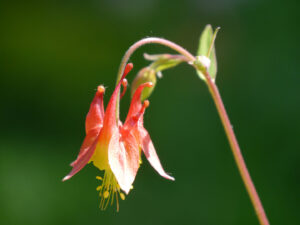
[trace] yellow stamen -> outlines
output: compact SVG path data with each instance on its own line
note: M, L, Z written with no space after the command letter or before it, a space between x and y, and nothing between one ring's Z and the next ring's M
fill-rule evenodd
M100 192L99 193L100 199L100 203L99 207L101 210L105 210L110 202L112 206L114 199L115 198L116 198L117 210L118 212L119 208L119 203L118 199L119 195L122 200L124 200L126 196L122 193L119 185L112 171L110 170L105 170L105 173L103 178L99 176L96 177L96 179L101 180L102 184L95 189Z
M109 197L110 193L107 191L105 191L103 195L103 196L105 199Z
M122 193L120 193L120 198L123 200L125 200L125 195Z

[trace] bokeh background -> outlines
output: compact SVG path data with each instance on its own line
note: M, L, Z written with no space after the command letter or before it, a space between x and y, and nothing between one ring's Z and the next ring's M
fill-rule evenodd
M114 88L115 79L120 61L127 48L136 41L144 37L153 36L165 37L196 53L199 35L206 24L222 27L216 42L218 65L217 82L249 169L267 213L271 224L300 224L299 213L299 159L300 96L299 55L299 6L297 1L221 0L203 1L199 0L171 1L149 0L122 0L42 1L0 1L0 122L0 225L67 225L88 224L159 225L172 224L237 225L258 224L257 220L234 162L229 146L212 100L205 85L191 68L185 64L164 72L150 100L151 104L145 115L145 125L150 133L164 167L176 178L175 182L164 180L151 168L145 159L137 175L133 190L121 204L119 214L113 206L104 212L98 210L99 200L96 190L98 183L94 176L102 174L90 164L69 181L62 184L61 180L70 170L69 163L74 160L84 137L84 120L97 85L103 84L107 87L105 104ZM128 79L132 80L137 71L149 63L142 58L142 53L174 53L165 47L155 46L146 46L137 51L131 60L136 65ZM121 117L126 117L130 98L128 92L121 105Z

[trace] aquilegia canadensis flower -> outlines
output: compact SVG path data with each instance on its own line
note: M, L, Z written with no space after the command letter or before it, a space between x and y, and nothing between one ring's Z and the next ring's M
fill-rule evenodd
M116 111L118 96L122 83L124 86L123 94L126 89L126 82L125 77L132 68L133 64L127 64L123 75L116 87L104 113L103 96L106 89L102 86L98 86L97 91L93 100L86 118L85 127L86 131L86 135L76 160L71 163L72 171L62 180L64 181L69 179L82 169L87 163L92 162L98 168L105 171L103 177L97 176L96 178L102 181L101 185L97 187L100 197L100 208L105 209L110 202L112 205L115 197L118 211L118 200L119 194L121 199L126 199L122 191L128 194L131 188L140 164L141 150L143 151L147 159L154 169L162 176L167 179L174 180L174 178L168 175L162 167L150 137L143 125L143 115L149 104L148 99L141 103L141 95L144 88L153 86L152 82L147 82L139 86L133 95L129 111L124 124L116 119Z

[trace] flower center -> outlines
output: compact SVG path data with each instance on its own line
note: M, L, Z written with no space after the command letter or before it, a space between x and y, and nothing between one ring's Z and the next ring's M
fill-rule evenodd
M100 203L99 207L101 210L105 210L109 204L110 202L111 206L114 202L114 199L116 199L117 211L119 211L119 195L122 200L126 199L125 198L125 195L121 191L120 187L113 173L110 169L106 169L108 170L105 170L104 177L97 176L96 179L102 181L102 184L95 189L100 192L99 193L100 199Z

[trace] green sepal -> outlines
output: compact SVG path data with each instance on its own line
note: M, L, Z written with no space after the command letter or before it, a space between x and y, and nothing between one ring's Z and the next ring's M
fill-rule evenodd
M155 70L156 72L156 73L176 66L182 62L186 60L185 59L184 57L180 55L162 54L152 55L144 54L144 56L147 60L154 61L149 67Z
M210 65L208 69L208 71L213 81L215 81L217 72L217 61L216 56L215 45L214 44L217 33L220 28L216 28L215 32L213 32L211 25L206 25L206 26L200 37L199 43L199 47L197 52L197 56L205 56L209 58L210 60ZM198 75L201 79L205 80L205 77L201 71L197 70Z

